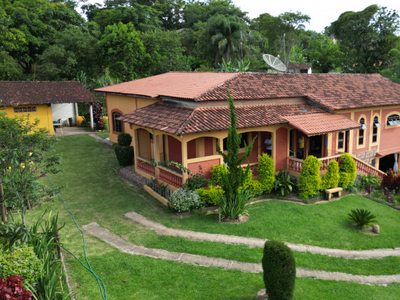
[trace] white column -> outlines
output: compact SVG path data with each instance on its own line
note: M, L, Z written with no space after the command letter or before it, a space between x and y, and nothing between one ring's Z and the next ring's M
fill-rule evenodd
M93 106L94 105L90 104L90 123L92 131L94 131L94 122L93 118L94 120L93 113Z
M75 103L74 105L75 109L74 124L75 125L77 125L77 117L79 113L78 108L78 103Z

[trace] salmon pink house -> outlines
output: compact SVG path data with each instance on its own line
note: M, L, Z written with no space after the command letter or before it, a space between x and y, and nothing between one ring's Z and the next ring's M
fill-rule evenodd
M294 175L298 175L302 168L303 159L309 155L314 155L322 161L321 173L330 161L345 152L353 155L360 174L372 174L380 176L395 164L400 150L400 85L376 74L277 74L263 73L171 72L146 78L97 89L96 92L104 92L106 96L111 141L117 142L118 133L125 132L132 134L135 157L135 171L146 177L155 177L175 187L181 187L188 175L171 166L156 163L166 161L177 162L194 172L201 172L209 178L212 165L223 163L221 156L217 154L217 145L226 150L226 139L230 122L227 98L230 92L236 106L237 128L242 137L242 146L255 138L252 155L247 159L253 171L253 176L257 176L258 156L267 151L274 160L276 171L286 167Z

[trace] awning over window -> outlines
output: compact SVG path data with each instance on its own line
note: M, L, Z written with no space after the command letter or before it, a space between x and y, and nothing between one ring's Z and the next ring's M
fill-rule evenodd
M386 156L391 154L400 153L400 147L394 147L396 148L384 149L377 152L377 155L382 157L385 156Z
M361 128L360 124L341 115L329 113L318 113L305 116L297 115L284 117L292 126L301 131L308 136L314 136L334 132L355 129Z

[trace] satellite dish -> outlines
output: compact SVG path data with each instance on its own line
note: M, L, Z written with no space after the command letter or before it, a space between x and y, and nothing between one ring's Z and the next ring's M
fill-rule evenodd
M263 54L263 58L266 63L271 67L276 70L282 72L286 72L287 68L285 64L278 58L269 54Z

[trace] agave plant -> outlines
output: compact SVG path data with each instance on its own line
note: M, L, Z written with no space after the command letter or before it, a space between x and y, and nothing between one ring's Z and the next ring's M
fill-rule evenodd
M295 184L291 179L290 175L288 171L284 169L281 169L274 182L274 190L277 196L283 197L291 193Z
M351 213L347 214L349 215L349 219L355 223L356 223L359 228L363 228L364 226L368 225L373 222L376 222L376 216L371 213L370 211L362 209L354 209L356 210L351 210Z

